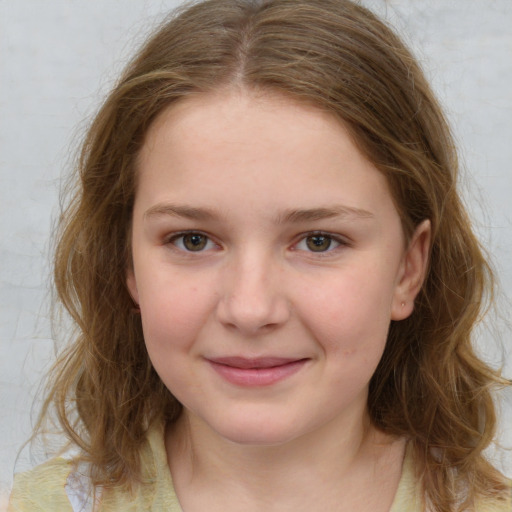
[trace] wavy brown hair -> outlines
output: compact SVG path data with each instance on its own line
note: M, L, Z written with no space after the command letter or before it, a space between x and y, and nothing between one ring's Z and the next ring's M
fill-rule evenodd
M417 62L396 35L368 10L349 0L207 0L184 8L165 22L138 52L99 111L88 132L78 164L78 183L69 205L62 214L55 261L55 280L58 297L78 327L77 335L56 363L42 419L54 413L67 436L83 450L83 457L91 463L95 484L124 485L137 483L140 473L139 452L149 426L155 421L173 422L182 408L156 375L147 355L139 316L133 312L133 304L125 284L130 258L130 225L136 187L136 160L148 128L163 109L189 95L231 86L274 91L317 106L342 120L363 153L386 176L407 237L424 218L431 221L433 233L428 274L410 318L391 324L385 353L370 383L368 407L373 424L386 433L408 438L414 448L427 504L437 512L463 510L482 498L500 499L505 493L505 480L481 454L494 438L496 422L492 388L505 382L475 355L471 342L472 330L492 296L493 277L457 192L457 159L450 130Z

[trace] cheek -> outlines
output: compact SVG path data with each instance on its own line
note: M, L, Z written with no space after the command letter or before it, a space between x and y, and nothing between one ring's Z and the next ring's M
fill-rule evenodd
M206 286L197 286L192 283L170 278L166 280L155 280L150 288L142 290L140 294L140 302L142 322L145 341L149 351L164 351L174 348L187 348L192 344L206 319L211 307L212 299L210 295L205 292Z
M354 270L349 273L329 279L325 286L318 287L314 294L308 293L302 301L304 313L302 317L307 319L308 327L314 335L324 351L344 357L347 362L377 364L385 345L390 322L392 287L377 270L372 276L367 272L360 272Z
M200 394L200 390L195 390L195 382L199 380L194 376L193 369L189 364L190 358L197 346L196 343L207 317L207 312L210 308L211 298L201 291L203 287L196 287L188 283L181 283L175 280L170 281L142 290L140 305L143 331L146 348L153 366L165 385L180 402L185 398L182 393L185 388L187 393Z

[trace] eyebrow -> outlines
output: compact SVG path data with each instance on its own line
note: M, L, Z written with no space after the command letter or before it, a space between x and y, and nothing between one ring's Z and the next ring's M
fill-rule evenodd
M341 205L334 205L334 206L304 209L289 209L277 215L274 220L277 225L282 224L297 223L335 218L343 218L370 219L374 218L374 214L370 211L358 208ZM168 203L161 203L150 207L144 214L144 218L161 215L167 215L199 221L210 221L219 219L220 216L213 210L208 208L201 208L184 205L180 205Z
M144 213L144 218L161 215L167 215L200 221L213 220L218 217L213 210L205 208L200 208L183 205L178 205L166 203L158 204L151 207Z
M341 205L333 205L335 206L306 209L297 209L287 210L281 214L279 214L275 222L279 224L288 223L296 223L321 220L335 218L346 218L369 219L374 218L374 214L367 210Z

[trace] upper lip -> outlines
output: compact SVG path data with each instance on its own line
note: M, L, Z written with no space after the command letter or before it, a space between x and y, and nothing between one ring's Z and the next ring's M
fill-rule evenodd
M233 367L235 368L248 369L270 368L284 365L303 360L306 358L297 358L275 357L273 356L267 357L249 358L236 356L209 358L208 360L213 363Z

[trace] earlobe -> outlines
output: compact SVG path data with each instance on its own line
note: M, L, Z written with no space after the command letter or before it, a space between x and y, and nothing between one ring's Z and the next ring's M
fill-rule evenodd
M402 320L408 317L414 309L414 301L425 279L428 266L431 238L431 224L429 220L425 220L417 226L402 260L392 304L391 315L391 320Z
M138 307L139 303L139 298L137 286L135 277L133 269L131 269L131 268L127 270L126 279L126 284L129 292L133 300Z

